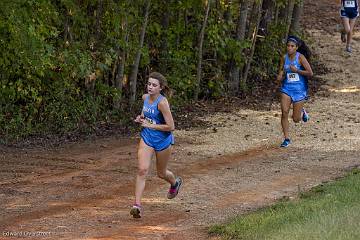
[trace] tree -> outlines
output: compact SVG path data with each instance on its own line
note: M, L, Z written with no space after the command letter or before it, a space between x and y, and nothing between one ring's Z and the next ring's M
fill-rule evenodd
M300 30L300 21L303 10L303 6L304 4L303 0L298 0L295 5L294 7L292 19L290 29L290 33L298 33Z
M125 67L126 55L126 51L124 45L123 47L119 46L117 52L117 56L116 60L114 64L113 74L113 79L115 87L119 92L119 96L114 99L114 106L115 110L120 108L120 102L122 98L122 84L124 75ZM123 24L122 23L123 39L123 44L127 46L128 38L128 30L127 21L125 17Z
M268 31L268 27L272 22L274 17L275 3L273 0L265 0L263 1L262 10L262 15L259 27L263 35L266 35Z
M165 10L162 15L161 24L162 28L161 33L162 37L160 47L160 71L162 72L166 72L167 70L168 47L168 39L167 35L169 27L170 15L170 8L171 0L164 0L163 3Z
M263 2L263 0L261 0L254 6L255 11L253 11L254 16L255 14L254 20L255 18L254 28L252 32L253 33L252 38L252 42L251 46L250 53L248 56L247 61L245 68L244 73L242 80L242 85L245 86L246 86L248 76L250 69L251 63L252 63L255 50L255 47L260 23L262 14L261 13L262 6Z
M279 17L283 25L286 26L286 29L283 37L286 39L288 35L292 18L292 16L294 8L295 0L288 0L284 3L283 4L285 5L280 5L280 8Z
M286 23L287 28L286 33L285 39L288 35L290 30L290 27L292 19L295 2L295 0L288 0L287 8Z
M248 12L249 5L249 1L247 0L239 0L239 16L237 21L236 32L236 41L240 42L245 40L245 36L246 28ZM232 95L234 95L238 93L240 84L240 69L244 68L243 67L243 64L235 63L237 62L233 59L232 59L230 67L230 72L229 76L230 82L230 91ZM243 54L242 50L241 52L236 52L235 54L243 55Z
M204 40L205 30L207 23L210 9L211 1L213 0L208 0L207 4L204 18L199 36L198 45L198 55L197 70L195 87L194 94L194 100L198 100L199 92L200 92L200 88L202 73L202 64L203 44Z
M134 63L132 67L131 72L129 79L130 85L130 96L129 100L131 105L135 102L136 98L137 82L137 78L140 61L141 55L141 51L144 44L144 40L146 31L146 29L148 22L150 6L150 0L146 0L146 4L145 13L144 19L140 35L140 38L139 47L137 51Z

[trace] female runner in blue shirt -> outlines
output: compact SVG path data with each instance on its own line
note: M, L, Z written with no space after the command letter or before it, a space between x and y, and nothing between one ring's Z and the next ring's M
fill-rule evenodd
M182 179L179 177L175 177L173 173L167 169L167 164L171 156L171 147L174 143L174 137L172 131L174 131L174 122L168 101L162 93L165 93L169 90L166 79L163 75L157 72L152 72L149 76L147 88L148 93L143 95L144 104L143 106L141 115L138 115L134 121L142 125L141 137L138 149L138 171L136 180L135 195L135 203L129 213L135 218L141 218L143 211L141 204L141 198L143 194L145 186L145 179L150 167L152 157L155 153L156 158L157 176L163 179L170 183L170 188L167 195L167 198L172 199L178 194L182 184Z
M283 147L287 147L291 142L289 135L289 122L288 118L291 105L293 105L293 113L292 118L294 122L298 122L302 119L305 123L310 119L304 108L304 103L307 98L307 91L308 89L307 78L312 76L313 72L308 60L310 56L310 51L303 41L294 36L289 36L287 40L287 53L281 60L280 70L277 79L278 82L282 82L281 93L281 108L282 114L281 119L281 123L284 136L284 140L280 146Z

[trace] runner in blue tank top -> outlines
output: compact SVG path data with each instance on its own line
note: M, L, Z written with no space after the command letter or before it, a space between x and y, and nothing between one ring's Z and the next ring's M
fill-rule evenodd
M138 171L136 180L135 195L135 203L129 213L135 218L141 218L143 211L141 204L141 200L145 187L146 176L150 168L152 156L155 154L157 171L159 177L165 180L170 184L170 188L167 194L167 198L171 199L176 197L182 185L182 179L179 177L175 177L173 173L166 168L171 155L171 147L174 143L174 137L172 131L174 131L174 122L167 99L161 94L166 92L169 90L166 79L163 75L157 72L153 72L149 76L147 87L148 94L143 95L144 104L141 115L138 115L134 121L142 125L141 138L138 150Z
M346 46L345 50L350 53L352 52L351 45L352 38L353 32L357 17L359 16L359 9L358 0L341 0L340 17L341 15L342 22L344 29L341 33L341 40L345 43L346 41Z
M141 138L148 146L152 147L156 151L161 151L167 148L174 143L174 139L172 131L161 131L147 127L143 127L141 133ZM158 108L158 104L163 100L164 100L164 96L160 94L158 96L151 104L150 102L150 94L145 95L143 108L142 113L143 111L144 119L150 123L155 125L162 124L166 124L165 120L162 113Z
M309 119L309 117L303 106L305 101L307 98L307 91L308 89L307 78L312 76L313 72L307 59L310 57L310 51L302 40L294 36L289 36L287 40L287 53L281 60L280 70L277 79L278 82L282 82L281 93L281 108L282 114L281 119L281 123L284 136L284 140L280 147L287 147L291 142L289 136L289 122L288 118L291 105L293 105L293 113L292 117L294 122L298 122L302 119L306 123Z

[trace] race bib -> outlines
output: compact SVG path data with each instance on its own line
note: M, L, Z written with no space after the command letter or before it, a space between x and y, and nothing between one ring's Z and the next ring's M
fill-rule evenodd
M287 78L288 82L296 82L300 80L299 75L298 73L287 73Z
M349 1L344 1L344 7L349 8L354 8L355 6L355 1L347 0Z
M145 118L148 122L152 124L156 124L156 121L146 117Z

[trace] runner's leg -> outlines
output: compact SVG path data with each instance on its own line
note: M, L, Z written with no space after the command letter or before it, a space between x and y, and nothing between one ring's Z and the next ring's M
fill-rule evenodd
M157 173L159 177L165 180L172 185L176 184L175 183L175 177L173 173L167 169L167 165L169 160L171 156L171 152L172 146L170 145L169 147L161 151L157 152L156 153L156 159Z
M293 117L292 115L293 121L297 123L301 121L302 115L302 110L304 106L304 102L306 101L298 101L300 102L293 103Z
M281 124L285 140L289 138L289 122L288 118L291 104L291 98L287 95L283 93L281 93L281 109L282 113L281 120Z
M347 32L347 47L350 47L351 45L352 38L353 34L354 27L356 22L356 18L352 18L354 19L350 19L349 22L349 32Z
M138 155L138 171L136 179L135 200L135 204L141 205L141 198L145 188L146 175L147 175L151 164L151 160L154 153L154 149L144 143L143 139L141 139L139 144Z

